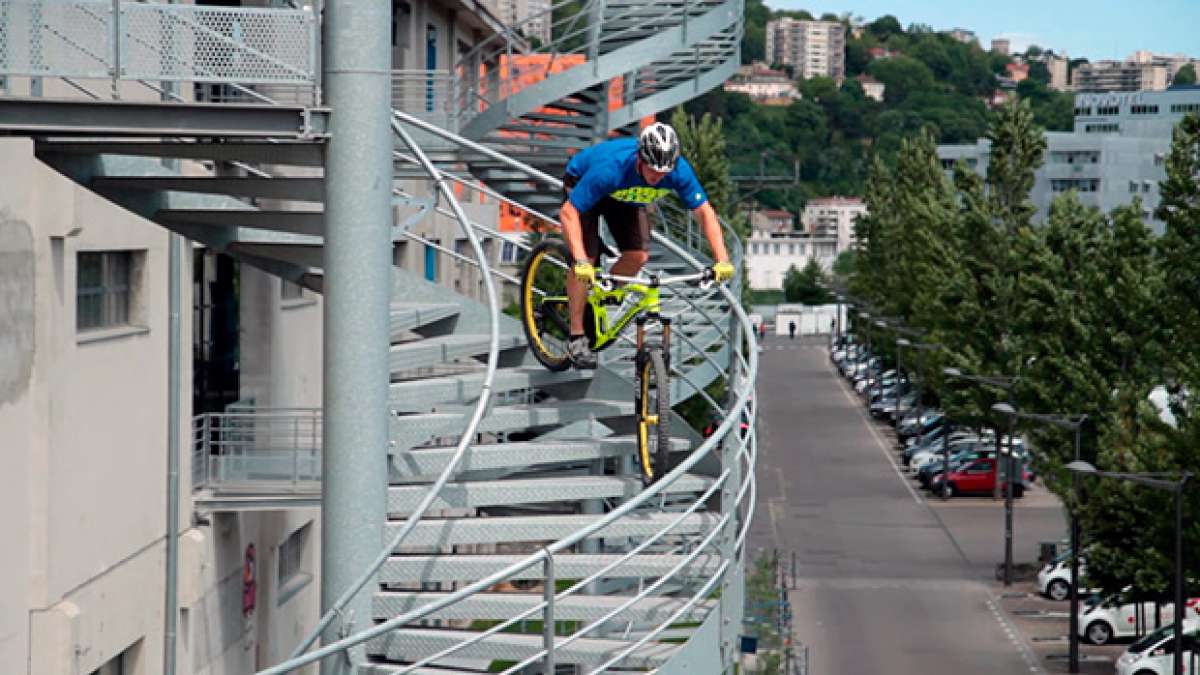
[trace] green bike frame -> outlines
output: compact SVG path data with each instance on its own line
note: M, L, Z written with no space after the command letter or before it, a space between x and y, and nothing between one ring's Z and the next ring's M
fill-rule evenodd
M593 349L602 350L614 342L627 325L643 312L653 315L661 313L660 290L657 286L630 283L623 287L606 290L598 285L592 287L587 298L588 303L591 308L594 327L595 342ZM639 301L614 321L610 320L607 309L611 306L619 306L630 293L640 295Z

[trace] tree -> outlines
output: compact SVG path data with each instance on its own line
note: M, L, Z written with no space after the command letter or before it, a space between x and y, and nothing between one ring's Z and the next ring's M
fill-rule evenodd
M706 113L699 120L677 107L671 117L671 124L679 136L682 154L692 166L716 211L724 220L737 229L743 238L746 236L744 218L737 209L736 189L730 175L730 164L727 154L722 120Z
M1197 82L1197 75L1193 63L1188 63L1179 69L1173 79L1172 86L1180 86L1195 85Z
M884 15L867 25L867 30L876 37L881 40L885 40L895 34L903 34L903 28L898 19L892 15Z
M1174 130L1171 150L1166 161L1166 179L1159 184L1160 202L1155 216L1166 225L1159 247L1164 276L1165 291L1162 301L1169 334L1163 337L1165 342L1173 345L1179 354L1178 363L1186 383L1200 383L1200 341L1200 305L1195 301L1200 295L1200 236L1200 186L1195 178L1200 172L1200 115L1190 113L1180 121Z
M798 271L794 265L790 266L785 276L784 285L785 298L788 302L809 305L817 305L826 304L831 300L824 272L819 263L814 259L810 259L802 271Z
M889 103L899 103L915 92L928 90L934 86L934 75L923 62L907 56L899 56L891 58L876 60L869 65L868 72L885 85L884 99Z

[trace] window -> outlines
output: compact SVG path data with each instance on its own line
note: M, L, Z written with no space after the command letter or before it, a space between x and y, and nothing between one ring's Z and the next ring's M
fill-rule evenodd
M1099 106L1096 110L1096 114L1101 116L1106 115L1119 115L1119 106Z
M1138 181L1132 180L1129 184L1129 189L1130 193L1138 193Z
M1131 113L1135 115L1156 114L1160 111L1158 105L1135 105L1131 107Z
M518 260L518 248L515 242L509 241L504 241L501 248L501 263L515 264Z
M1173 104L1169 110L1173 113L1181 113L1200 112L1200 103L1188 103L1186 104Z
M77 285L76 292L77 328L79 332L131 325L131 313L135 268L140 268L141 252L123 251L106 251L102 252L80 252L77 257Z
M303 286L285 279L281 281L281 299L285 301L302 299L304 297Z
M311 523L307 523L293 532L277 549L277 605L282 605L312 580L312 575L305 570L305 554L311 529Z
M779 243L775 243L774 245L773 243L773 249L772 253L775 255L780 255L781 251L781 247Z
M1091 107L1081 107L1079 108L1075 108L1074 112L1075 116L1089 116L1093 113Z
M1100 133L1119 132L1119 125L1112 123L1107 124L1091 124L1085 125L1085 133Z

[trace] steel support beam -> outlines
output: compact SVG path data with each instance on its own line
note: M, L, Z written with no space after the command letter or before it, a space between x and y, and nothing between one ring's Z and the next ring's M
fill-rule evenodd
M324 614L370 565L383 547L389 431L388 408L389 365L388 360L391 254L391 204L392 176L390 0L330 0L326 4L324 28L324 82L327 102L337 113L330 121L326 168L326 233L324 251L324 313L322 555L321 609ZM332 622L321 636L326 644L371 625L370 582L340 612L341 621ZM347 658L337 654L321 661L321 675L351 675L362 656L359 647Z
M329 111L292 106L238 105L219 104L66 100L0 97L0 132L19 135L158 136L232 138L236 137L309 139L323 137L328 133Z
M153 176L109 176L94 178L91 185L98 191L121 189L171 191L283 200L317 202L324 201L324 181L322 177L283 176L270 178L253 176L237 177L181 176L175 177Z
M254 164L270 164L312 167L324 167L324 143L317 141L297 141L293 140L270 142L255 140L229 140L219 143L207 143L172 141L107 140L103 141L80 140L76 141L42 141L37 144L38 155L53 154L94 155L105 154L219 161L241 161Z
M168 226L183 224L188 224L218 227L246 227L300 235L321 236L325 234L325 214L321 212L301 211L264 211L249 209L163 209L156 212L154 220Z

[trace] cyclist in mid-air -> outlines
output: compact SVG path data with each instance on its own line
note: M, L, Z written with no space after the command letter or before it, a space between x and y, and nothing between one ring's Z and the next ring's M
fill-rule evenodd
M713 276L719 282L731 279L734 273L723 240L717 216L691 166L680 154L678 137L670 126L656 122L644 128L636 139L631 137L606 141L576 153L567 164L564 180L565 200L560 212L563 235L573 260L573 272L567 279L570 319L569 357L576 368L596 368L597 360L584 333L583 322L588 287L595 281L600 248L598 220L603 217L622 254L610 271L616 276L635 276L647 261L650 229L645 207L672 192L691 210L700 223L714 255Z

